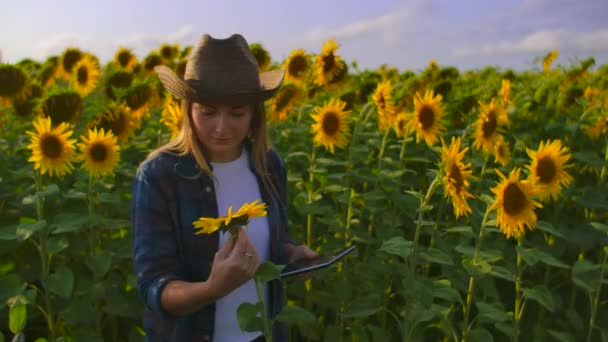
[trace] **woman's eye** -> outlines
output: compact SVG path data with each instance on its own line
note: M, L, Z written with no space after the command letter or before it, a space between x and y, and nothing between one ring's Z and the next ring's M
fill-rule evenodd
M243 112L232 112L232 116L235 117L241 117L245 115Z

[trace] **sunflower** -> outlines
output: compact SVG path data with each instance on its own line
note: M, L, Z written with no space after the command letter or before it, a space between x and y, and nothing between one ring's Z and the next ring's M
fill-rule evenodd
M174 70L177 75L183 78L185 74L186 67L188 60L184 59L180 60L179 60L175 66Z
M452 137L452 139L449 147L446 147L442 139L442 149L441 147L442 164L444 169L443 184L445 191L445 197L450 197L454 208L454 215L457 217L469 215L472 211L467 202L467 198L471 198L475 197L465 189L470 185L467 179L471 174L470 164L463 164L464 154L468 151L468 147L461 149L461 138Z
M22 117L27 117L35 113L39 112L40 103L39 99L45 96L45 91L43 87L36 83L32 83L27 86L31 89L27 91L29 95L24 99L13 99L12 103L16 114Z
M503 79L502 82L500 92L502 103L505 107L506 106L512 101L510 101L511 89L511 81L508 79Z
M42 104L42 116L50 118L52 123L55 125L62 123L77 123L84 110L83 98L76 92L72 90L62 90L53 94L49 94Z
M554 51L550 51L543 59L542 66L543 66L543 70L544 72L548 72L550 69L551 65L555 59L559 56L559 51L557 50L552 50Z
M173 61L178 55L180 49L178 45L162 44L159 49L160 56L161 56L165 63L169 64L173 62Z
M540 189L539 199L544 202L549 199L556 200L559 196L562 186L568 186L574 178L565 171L572 166L567 164L571 156L568 152L568 148L562 145L562 141L558 139L550 142L541 142L537 151L527 149L527 153L531 159L531 164L526 167L531 171L530 176L536 179L536 183Z
M63 53L60 58L60 76L65 79L69 80L72 74L72 70L81 58L83 58L85 54L81 50L77 48L67 48Z
M316 68L315 72L316 74L315 83L321 86L327 85L330 82L334 75L338 74L340 70L344 65L338 62L341 60L340 56L335 54L338 48L338 46L334 40L330 40L324 43L321 54L317 55L316 60Z
M56 175L61 177L71 172L73 168L72 161L73 163L75 149L74 145L77 140L69 139L72 134L68 124L62 123L53 129L51 126L51 119L41 117L33 123L36 132L26 132L31 138L31 144L27 147L32 150L32 156L27 160L34 163L34 170L40 169L40 173L44 175L48 171L51 176Z
M331 153L334 153L334 145L341 148L346 145L348 136L348 122L347 122L349 111L343 110L346 104L342 101L336 99L332 99L321 107L315 107L314 112L315 110L316 115L311 115L315 122L312 127L312 131L315 135L314 140L315 144L321 144L330 150Z
M41 68L38 75L39 80L41 85L46 88L50 87L53 84L58 73L58 66L54 64L50 63L45 63Z
M588 85L584 92L584 97L588 102L592 102L593 100L601 95L601 90L597 88L594 88Z
M502 135L498 135L495 140L494 149L494 157L495 161L505 167L509 164L511 158L509 145L504 139Z
M515 167L510 173L508 178L498 170L496 170L501 179L500 183L490 190L497 196L494 202L491 206L489 210L497 210L497 223L501 231L509 238L512 236L518 238L524 235L526 226L531 230L535 228L537 221L537 217L534 209L543 205L532 198L540 191L533 181L527 180L520 180L521 169Z
M28 91L30 82L25 72L20 68L16 66L8 64L0 64L0 101L5 100L2 102L14 99L23 100L29 95Z
M80 152L79 159L83 162L82 166L87 172L93 176L111 174L118 163L120 158L119 152L120 148L117 144L117 138L110 132L105 133L103 128L98 131L96 128L88 130L87 136L81 138L82 142L78 145Z
M99 79L100 69L99 71L99 66L90 56L86 55L79 60L73 68L72 73L72 84L75 90L79 92L83 97L89 94L95 87Z
M211 234L220 229L230 232L234 238L241 226L248 224L251 219L258 217L262 217L267 215L266 207L266 203L258 203L259 199L251 203L247 203L243 204L236 213L232 213L233 206L230 206L226 215L218 218L206 217L202 217L193 222L194 228L199 230L195 232L195 235L204 234Z
M303 91L297 84L293 83L286 83L281 87L277 93L270 102L269 118L273 120L280 121L286 121L288 117L289 113L291 113L295 104L299 102L303 96Z
M309 57L306 53L304 49L296 49L290 53L284 64L285 70L285 80L288 81L290 80L296 82L304 82L308 73L311 67Z
M395 119L395 107L392 100L391 96L391 92L392 88L389 80L383 80L377 87L373 95L373 99L375 104L377 108L379 129L382 131L385 131L391 127Z
M599 115L593 124L587 126L585 131L588 136L593 140L597 140L600 136L608 134L608 115Z
M504 125L508 123L508 120L506 112L502 106L493 98L489 104L480 103L481 109L481 113L476 123L477 128L475 132L475 139L473 146L477 149L482 149L485 154L490 154L493 152L494 148L495 139L498 135L500 125Z
M102 129L106 132L110 131L116 137L122 146L129 138L134 136L134 130L138 123L129 108L123 104L119 105L112 105L103 113L97 116L88 128L90 129L95 128Z
M260 43L254 43L250 45L249 46L249 47L257 62L260 71L266 70L270 64L271 60L270 54L268 52Z
M328 89L332 90L336 90L340 88L345 82L347 80L348 74L348 67L346 63L342 60L337 61L339 65L338 70L338 72L334 74L327 84Z
M162 64L163 60L161 56L157 53L150 53L144 58L143 63L143 69L144 73L152 73L155 67Z
M128 71L132 71L136 64L137 64L137 60L136 56L132 52L132 50L125 47L121 47L114 55L114 61L117 66L121 69Z
M423 137L427 145L432 146L438 139L438 135L441 135L445 129L442 120L445 115L445 110L441 102L443 97L439 95L434 96L433 91L426 91L423 98L420 93L416 93L414 97L414 102L415 110L412 119L409 123L409 129L416 132L416 139L418 143Z
M120 89L124 89L130 87L134 79L133 73L126 71L116 71L107 79L105 91L107 97L115 101L118 98L114 92L116 88Z
M165 102L164 108L162 112L160 121L171 130L171 139L174 139L180 132L182 128L182 122L183 118L180 101L176 98L172 96L168 96Z
M148 112L148 106L155 94L154 89L147 83L135 83L130 86L127 90L124 96L124 99L127 105L131 110L134 116L138 121L145 117Z
M399 114L398 114L396 118L394 126L393 126L397 137L399 138L403 138L408 135L408 114L407 114L403 112Z

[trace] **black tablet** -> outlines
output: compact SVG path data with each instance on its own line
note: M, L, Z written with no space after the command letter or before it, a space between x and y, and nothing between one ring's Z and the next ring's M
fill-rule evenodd
M345 256L353 251L356 247L356 245L352 245L352 246L334 251L330 253L320 253L319 257L313 260L309 260L292 264L288 264L281 272L281 278L284 278L296 275L313 271L319 269L324 268L336 262Z

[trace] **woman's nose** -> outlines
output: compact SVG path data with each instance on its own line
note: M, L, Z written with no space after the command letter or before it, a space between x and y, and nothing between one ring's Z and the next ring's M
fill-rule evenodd
M222 132L226 129L227 125L227 117L224 113L220 113L220 115L218 115L217 121L215 127L215 131L218 132Z

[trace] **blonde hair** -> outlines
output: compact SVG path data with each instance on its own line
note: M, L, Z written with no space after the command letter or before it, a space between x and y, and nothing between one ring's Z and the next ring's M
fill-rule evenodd
M202 146L193 128L192 111L193 102L189 100L184 99L181 104L182 118L181 132L173 139L166 144L152 151L145 160L152 159L163 153L166 153L178 156L183 156L191 154L202 172L212 177L213 175L203 151ZM263 185L267 191L271 193L280 201L280 197L276 188L272 181L268 172L267 161L267 153L271 147L267 135L267 129L264 102L253 104L253 114L250 134L248 138L251 143L251 157L254 163L256 175L262 180Z

